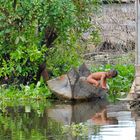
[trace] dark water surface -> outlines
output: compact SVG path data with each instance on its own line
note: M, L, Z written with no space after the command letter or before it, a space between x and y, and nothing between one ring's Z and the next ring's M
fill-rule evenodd
M47 101L38 101L33 102L29 101L28 103L24 104L20 102L13 104L6 105L1 103L0 108L1 106L0 119L0 140L59 140L135 140L136 130L135 132L136 127L136 123L132 113L127 109L126 105L119 103L115 104L117 105L112 105L108 104L105 100L99 99L94 101L78 103L62 103L62 101L53 102Z

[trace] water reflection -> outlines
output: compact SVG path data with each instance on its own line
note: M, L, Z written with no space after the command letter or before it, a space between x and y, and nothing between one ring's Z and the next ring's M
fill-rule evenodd
M52 119L56 121L60 122L66 125L69 125L73 123L77 123L84 122L85 125L88 126L88 134L86 138L86 139L91 140L116 140L120 139L127 140L135 140L135 127L136 127L134 118L132 116L131 112L127 110L127 107L122 107L122 105L108 105L106 101L101 100L97 100L92 102L75 104L73 105L66 105L58 104L56 105L52 108L48 110L48 116ZM73 132L69 132L72 130L70 129L66 132L69 133L69 139L72 140L78 140L78 138L82 139L81 134L74 134L75 138L71 136ZM76 136L78 135L79 137Z
M92 118L92 116L103 109L107 105L107 101L102 99L96 99L96 100L88 102L85 102L73 104L57 104L53 106L53 107L48 110L48 117L49 117L59 122L61 122L66 125L68 125L74 123L78 123L83 122L89 119L90 118Z
M108 117L107 114L107 110L105 107L102 111L101 109L101 112L96 113L91 119L94 124L99 125L115 124L118 124L118 121L116 117Z
M131 116L131 112L125 109L119 108L120 104L116 107L117 105L111 106L104 100L100 99L93 101L89 102L75 103L70 104L68 103L53 103L49 106L43 102L39 103L14 106L9 106L2 110L0 114L0 140L26 140L24 139L33 140L90 140L116 140L120 139L127 140L135 140L135 119ZM65 129L66 133L64 133L64 128L71 128L69 129Z
M97 135L94 135L92 132L88 135L90 135L90 139L93 140L93 139L96 140L119 140L117 139L124 140L133 140L137 139L135 137L135 122L133 118L131 116L131 112L127 111L120 111L116 112L112 112L108 113L108 116L115 116L115 117L117 120L118 121L117 124L108 124L100 126L100 130Z

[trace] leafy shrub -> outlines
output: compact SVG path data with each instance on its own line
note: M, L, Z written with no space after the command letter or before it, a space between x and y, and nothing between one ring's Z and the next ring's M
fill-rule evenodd
M93 11L96 11L99 4L98 0L82 0L78 1L72 0L37 0L24 0L20 1L16 0L1 0L0 9L0 63L0 74L1 80L5 77L12 79L11 82L16 83L26 83L28 82L33 83L36 79L36 74L38 70L38 67L42 62L47 61L48 68L54 68L54 74L57 75L61 73L59 67L65 65L61 72L66 72L70 65L77 65L79 58L80 53L79 52L80 45L78 45L78 41L83 33L92 25L90 19ZM50 29L52 28L55 33L57 38L51 42L53 46L57 46L48 53L48 47L41 45L46 29Z
M1 85L0 88L0 98L3 100L10 100L8 99L13 100L17 99L24 100L34 99L36 100L45 99L51 97L52 94L43 81L44 80L40 80L35 86L35 84L25 85L21 84L20 87L20 89L15 86L11 85L13 86L8 86L8 87L7 89L6 85Z
M91 68L91 71L95 72L96 71L107 71L111 69L116 69L118 72L118 76L114 78L110 79L107 79L107 83L109 86L109 96L111 100L113 100L117 98L122 97L122 94L120 93L126 93L123 95L127 95L125 94L130 90L132 83L134 79L134 65L122 65L118 64L116 65L107 65L99 67L94 69L95 68Z

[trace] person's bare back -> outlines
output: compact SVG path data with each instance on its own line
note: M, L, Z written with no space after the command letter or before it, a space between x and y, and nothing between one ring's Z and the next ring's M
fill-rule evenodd
M117 71L113 70L111 70L107 72L99 72L91 73L87 78L87 82L88 82L96 86L96 87L100 86L104 89L107 89L106 79L108 78L112 78L117 76L118 72L117 74Z
M100 80L101 78L106 76L106 72L95 72L97 73L93 73L90 75L88 76L94 78L96 80Z
M88 82L96 86L97 88L100 84L103 89L104 89L108 88L106 86L106 72L95 72L97 73L93 73L88 76L87 79Z

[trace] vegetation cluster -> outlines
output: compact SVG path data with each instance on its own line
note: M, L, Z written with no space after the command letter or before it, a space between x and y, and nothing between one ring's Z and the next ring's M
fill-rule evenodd
M79 0L81 1L73 0L1 0L0 9L0 76L0 98L8 99L17 97L26 98L30 97L40 99L41 96L46 97L50 97L51 93L43 81L41 76L45 69L48 75L44 77L55 77L67 72L71 67L80 65L82 62L82 53L84 49L83 45L84 41L83 37L83 33L89 32L93 43L99 43L100 38L98 33L100 29L91 23L93 14L97 14L101 6L102 1L96 0ZM128 65L122 66L115 66L115 68L119 70L119 74L118 78L109 81L111 94L128 91L133 78L134 72L133 66ZM113 66L102 66L94 71L101 70L99 69L105 70Z
M99 6L99 2L96 0L84 0L78 1L72 0L66 1L68 0L38 0L40 1L34 0L1 0L0 11L0 54L0 77L1 77L0 81L3 82L4 80L14 84L21 83L25 84L34 82L39 80L37 77L40 65L45 62L47 64L47 68L50 69L55 76L67 71L72 65L78 65L79 61L80 51L81 50L79 41L83 32L86 32L89 27L92 26L90 21L91 15Z

